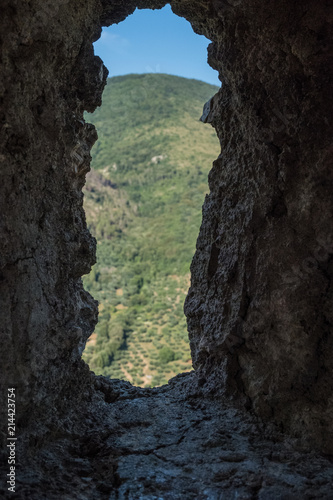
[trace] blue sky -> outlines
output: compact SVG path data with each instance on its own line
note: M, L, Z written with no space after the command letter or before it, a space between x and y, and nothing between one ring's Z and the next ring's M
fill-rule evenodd
M96 55L100 56L109 71L109 76L116 76L131 73L166 73L200 80L216 85L220 85L217 72L208 66L207 59L207 47L210 42L204 36L200 36L194 33L189 22L173 14L169 5L160 10L137 10L123 22L103 29L102 36L94 45Z

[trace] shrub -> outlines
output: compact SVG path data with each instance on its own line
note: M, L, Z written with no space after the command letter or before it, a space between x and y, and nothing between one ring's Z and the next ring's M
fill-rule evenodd
M159 352L159 359L162 364L166 364L172 361L174 361L175 357L175 354L173 350L168 346L165 346L161 348Z
M91 361L92 366L94 367L103 368L109 365L110 358L108 353L104 350L97 352L93 357Z

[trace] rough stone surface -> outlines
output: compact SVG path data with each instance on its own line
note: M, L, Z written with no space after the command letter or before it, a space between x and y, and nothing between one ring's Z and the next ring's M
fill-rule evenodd
M332 258L333 251L332 198L333 177L331 168L330 123L332 116L328 86L332 70L329 42L330 11L319 8L317 1L304 3L275 1L268 5L257 2L237 2L235 8L218 1L211 4L219 21L218 38L210 50L209 62L220 71L223 86L216 98L208 120L215 126L221 141L222 152L209 175L210 193L203 206L203 221L192 266L192 286L185 302L194 366L203 385L202 392L243 397L245 404L263 417L278 422L282 428L329 452L333 451L332 417L333 413Z
M256 417L225 401L215 401L209 398L189 398L184 387L191 375L172 380L169 386L155 390L134 388L127 382L113 382L109 389L112 403L105 403L101 398L98 404L86 408L85 429L73 428L71 432L50 438L44 446L28 456L21 465L16 498L34 500L70 500L74 498L80 500L100 499L117 500L133 499L158 500L223 500L253 500L332 499L333 469L331 459L312 452L301 452L294 441L285 437L275 427L265 425ZM105 381L102 388L107 393L107 386Z
M90 149L96 138L96 131L83 121L83 109L92 109L101 102L100 95L104 85L101 61L93 57L91 44L84 41L93 32L93 20L99 21L93 2L82 3L60 0L56 2L31 1L27 4L19 1L2 2L0 20L1 27L2 67L0 80L1 104L1 234L0 317L2 362L1 411L6 411L6 387L17 387L17 424L24 430L34 421L53 419L73 399L79 401L91 392L91 374L79 356L79 346L92 332L97 318L96 303L82 287L81 276L89 271L94 262L95 242L87 230L82 203L85 172L89 170ZM7 419L1 414L2 431ZM43 426L39 424L38 433L43 434ZM91 74L86 72L87 66L92 68Z
M329 42L332 14L325 2L274 0L268 3L257 0L172 0L173 12L189 19L195 31L210 37L209 63L219 71L223 86L211 102L205 120L215 126L223 149L209 176L210 191L203 208L203 220L192 265L192 283L185 306L195 372L170 384L169 388L143 391L93 376L79 355L97 320L97 304L82 287L81 278L95 261L95 241L87 231L81 195L96 133L83 119L84 110L92 111L100 104L107 71L93 52L92 42L99 37L102 25L120 22L136 8L161 8L166 2L158 0L45 0L2 0L0 7L1 72L0 77L0 220L1 442L6 473L6 388L15 386L17 397L18 498L44 499L63 498L225 499L331 498L333 438L332 263L333 246L332 171L329 167L332 110L329 89L333 56Z

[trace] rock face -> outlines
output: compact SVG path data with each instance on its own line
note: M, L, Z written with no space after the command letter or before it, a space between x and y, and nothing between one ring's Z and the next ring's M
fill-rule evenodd
M332 14L324 4L279 0L264 3L257 0L172 0L173 12L188 19L196 31L210 38L209 63L220 72L223 87L211 102L204 119L215 127L221 142L221 156L216 160L209 177L210 192L203 207L203 220L192 265L192 284L185 305L195 372L173 385L169 396L179 413L177 399L210 406L210 415L226 411L228 400L238 405L238 419L260 418L279 427L267 440L291 436L298 447L333 453L332 256L333 252L332 199L332 171L329 167L331 116L329 87L332 53L329 41ZM118 385L95 377L81 359L80 351L97 322L97 304L82 287L81 276L89 271L95 257L95 241L87 231L82 203L82 193L96 131L82 119L84 110L92 111L100 104L107 71L93 52L92 42L98 38L102 26L123 20L137 8L161 8L165 1L53 0L24 2L3 0L0 9L2 71L0 75L1 151L0 213L1 235L0 276L2 377L1 382L1 442L7 443L7 387L15 387L17 396L16 420L23 474L22 498L43 498L42 491L49 491L47 498L72 498L66 495L59 482L48 487L45 477L53 474L55 460L74 474L79 498L110 498L110 489L118 488L120 498L135 498L134 490L121 488L127 476L124 444L111 439L107 449L100 444L105 433L117 432L115 421L121 397L129 401L119 407L124 413L124 429L134 426L126 421L126 413L141 414L133 402L138 395L126 386L122 393L112 387ZM291 480L284 489L268 491L259 479L241 498L287 498L292 492ZM183 498L218 498L210 474L191 497L186 488L193 480L185 470ZM329 489L306 491L311 481L311 460L304 465L304 483L293 494L306 498L329 498ZM175 498L171 482L165 492L157 479L154 491L143 490L145 469L137 480L144 498ZM191 452L182 451L182 438L168 442L167 432L161 440L162 447L176 446L179 463L190 461ZM218 489L225 492L231 473L222 468L213 472L220 480ZM162 390L143 392L153 405L161 408ZM88 467L93 468L91 476L99 487L96 491L80 478ZM236 480L230 483L229 498L239 498ZM35 480L29 479L29 459L33 455ZM260 431L253 431L256 449L260 449ZM226 439L216 444L227 454L229 445ZM207 455L204 446L196 451L201 462ZM320 484L330 484L329 472ZM159 452L156 461L169 460ZM139 434L149 442L149 431ZM214 430L202 427L202 436ZM186 411L178 431L187 421ZM281 468L281 474L289 475L288 468ZM82 442L85 432L91 441ZM151 437L154 451L159 446ZM69 458L76 463L67 467Z
M192 266L192 285L186 303L186 307L194 366L203 382L202 392L221 393L243 398L247 405L264 418L273 419L288 431L332 452L333 439L331 421L333 413L332 400L332 264L333 242L332 207L332 171L330 167L330 121L329 98L325 82L329 81L328 44L328 18L313 1L301 6L295 2L277 1L265 6L255 2L236 2L237 6L222 6L223 2L213 2L211 7L218 19L220 36L211 47L209 58L210 64L220 71L223 87L215 98L207 120L215 126L221 141L222 153L214 165L209 178L210 191L203 208L203 221Z
M87 231L82 203L82 189L89 166L90 156L89 151L96 138L96 131L82 120L83 110L100 104L105 72L101 61L93 57L91 44L84 44L82 37L92 32L91 20L97 19L93 3L87 3L78 17L74 4L64 0L56 2L32 2L28 5L18 2L7 2L1 13L2 53L1 96L1 290L1 319L3 370L1 397L5 398L7 387L17 387L17 423L25 426L42 414L47 418L67 404L73 392L78 399L90 392L91 377L79 354L80 343L92 333L97 317L95 301L82 289L81 276L89 271L94 261L95 241ZM86 62L94 70L86 75L85 67ZM4 398L0 406L3 412L7 407ZM7 421L1 418L2 425Z

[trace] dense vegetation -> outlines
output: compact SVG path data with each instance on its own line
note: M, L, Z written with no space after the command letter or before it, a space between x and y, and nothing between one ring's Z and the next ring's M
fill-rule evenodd
M219 153L218 141L213 130L199 121L203 105L217 90L213 85L168 75L144 74L110 78L103 96L103 106L91 114L87 114L86 119L96 125L99 138L93 149L93 170L88 176L85 192L85 207L89 228L98 241L97 262L89 276L84 277L84 285L99 302L99 322L94 333L88 343L83 356L95 373L126 379L137 385L148 386L160 385L179 372L192 369L183 305L189 284L189 269L200 224L202 203L207 189L207 175L213 161Z

